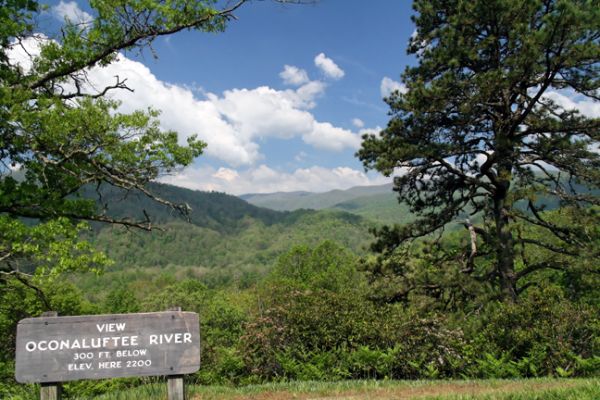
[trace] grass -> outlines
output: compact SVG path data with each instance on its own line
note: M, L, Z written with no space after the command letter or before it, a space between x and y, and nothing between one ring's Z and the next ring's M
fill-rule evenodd
M333 400L342 399L355 400L366 399L381 400L386 399L459 400L600 400L600 379L521 379L519 380L476 380L454 381L353 381L331 382L295 382L254 385L236 388L213 386L203 386L189 385L186 389L189 400L282 400L286 399L309 400ZM167 397L165 383L144 385L136 388L84 399L104 400L163 399Z

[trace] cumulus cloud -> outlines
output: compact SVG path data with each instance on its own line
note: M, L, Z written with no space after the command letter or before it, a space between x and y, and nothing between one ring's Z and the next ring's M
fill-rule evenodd
M326 86L324 82L318 81L311 81L297 89L294 94L297 95L299 101L301 102L297 106L309 109L315 107L316 105L315 99L324 93Z
M198 134L199 138L208 143L207 154L220 159L232 165L251 164L261 158L258 144L235 130L234 126L222 114L217 105L209 98L199 100L191 89L161 81L144 65L120 55L117 61L104 68L94 68L88 74L89 79L98 90L110 84L114 84L117 75L122 79L126 78L128 86L133 89L134 93L121 90L109 91L109 96L122 102L121 111L126 112L152 107L161 111L160 122L163 129L171 129L180 132L180 141L183 145L191 134Z
M234 167L255 164L264 158L260 151L259 141L269 138L291 139L298 136L306 143L320 149L339 151L347 148L356 149L360 143L358 134L334 126L328 123L317 121L310 111L316 104L316 99L324 93L326 85L319 81L310 81L295 89L278 90L265 86L249 89L230 89L221 94L199 93L190 88L161 81L143 64L120 55L115 62L105 67L97 67L87 72L91 85L87 90L101 90L106 86L114 84L117 76L127 80L127 84L134 92L119 90L109 92L109 96L122 102L121 111L126 112L152 107L161 111L160 121L163 128L180 132L180 141L183 145L189 136L194 134L207 143L206 154L221 160ZM32 63L24 51L13 56L25 65Z
M359 128L363 128L365 126L363 121L361 119L357 118L353 118L352 120L352 124L356 127Z
M581 96L577 96L572 93L555 91L548 91L542 96L549 99L550 99L566 110L578 110L583 115L590 118L600 118L600 102L595 101L592 99Z
M312 126L312 129L303 136L303 140L307 143L317 148L335 151L340 151L346 148L357 149L360 147L361 139L359 135L345 129L333 126L333 125L327 122L317 122L315 121Z
M58 19L62 21L67 20L73 23L78 24L87 24L93 22L93 17L88 13L82 10L75 1L66 2L61 0L60 3L52 7L51 10L52 14Z
M331 59L327 57L324 53L320 53L315 57L314 62L317 67L329 78L337 80L341 79L345 74L343 70Z
M401 93L406 93L407 89L405 85L399 82L395 81L390 78L386 76L382 80L380 84L380 93L383 98L390 96L390 94L397 90Z
M253 168L239 171L222 168L216 170L211 166L189 167L179 174L162 178L162 182L197 190L218 191L237 195L247 193L262 193L298 191L324 192L335 189L346 189L356 186L379 185L388 183L392 180L379 175L370 176L361 171L346 167L326 168L318 166L313 166L309 168L300 168L290 172L278 171L263 164Z
M283 81L286 85L297 86L302 85L310 81L306 71L295 66L285 65L283 71L279 75Z
M232 182L239 178L239 174L234 170L228 168L220 167L212 176L212 177L228 182Z
M30 72L33 65L34 59L40 55L42 45L49 40L44 34L36 34L20 41L11 43L8 47L7 55L11 64L19 66L24 73Z
M255 165L265 158L260 149L260 142L269 138L287 139L299 138L313 147L330 151L355 150L360 146L360 134L338 127L328 122L318 121L310 111L316 104L316 100L325 92L326 84L320 81L308 81L294 89L279 90L266 86L247 89L231 89L219 94L205 92L159 80L146 66L120 54L109 66L92 68L87 74L90 84L85 91L100 91L116 82L117 76L122 80L127 78L127 85L135 91L111 90L107 96L122 102L120 111L127 112L152 107L161 111L160 122L164 129L174 130L180 133L180 143L185 144L189 136L194 134L207 143L206 154L222 161L233 167ZM20 54L16 45L11 58L18 58L24 65L31 62L26 53Z

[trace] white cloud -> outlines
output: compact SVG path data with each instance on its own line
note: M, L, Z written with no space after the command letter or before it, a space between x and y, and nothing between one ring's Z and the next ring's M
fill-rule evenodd
M285 65L283 71L279 75L283 81L286 85L297 86L302 85L310 81L306 72L306 71L295 66Z
M305 143L317 148L334 151L341 151L347 148L356 149L360 146L360 135L326 122L317 121L309 110L316 106L316 99L324 93L327 85L320 81L309 81L296 89L278 90L265 86L249 89L230 89L220 95L209 93L202 99L197 98L191 90L160 81L141 63L120 56L118 61L104 68L96 68L89 74L92 80L101 82L98 87L114 82L114 75L128 78L127 84L136 90L134 94L126 91L112 92L115 97L123 101L123 110L128 111L152 106L162 111L161 118L162 127L180 132L182 144L190 134L197 133L201 139L208 143L206 153L222 160L233 166L252 165L264 158L260 151L259 141L269 138L289 139L300 136Z
M314 62L317 67L328 77L337 80L341 79L345 74L343 70L331 59L327 57L324 53L320 53L315 57Z
M550 99L566 110L578 110L583 115L590 118L600 118L600 103L589 98L586 98L582 96L577 96L569 92L548 91L543 96L543 97Z
M110 84L114 84L116 76L127 79L127 85L136 91L132 93L121 89L109 92L110 97L122 101L121 111L126 112L152 107L161 110L160 120L162 128L175 130L180 133L180 143L184 144L190 135L196 134L209 145L206 150L207 154L218 158L232 165L251 164L261 158L258 145L247 136L241 135L230 122L222 114L215 103L209 99L198 99L190 89L160 81L147 67L140 63L120 55L117 61L106 67L92 69L88 74L89 79L98 90Z
M352 124L356 127L358 128L362 128L364 127L364 123L361 119L357 118L353 118L352 120Z
M249 141L255 138L277 137L284 139L289 139L303 134L311 129L313 118L311 114L303 109L304 101L292 92L280 91L264 86L253 89L236 89L225 91L222 97L211 94L209 100L235 131L238 137Z
M262 193L300 191L322 192L335 189L346 189L356 186L379 185L391 182L391 178L386 178L379 175L368 175L363 172L347 167L338 167L330 169L318 166L303 168L290 172L277 171L265 165L260 165L256 167L240 171L220 169L216 170L210 166L194 167L189 167L176 176L163 177L162 182L197 190L219 191L237 195L247 193Z
M24 73L29 73L32 67L34 59L40 55L41 51L41 46L49 39L43 34L36 34L23 40L20 42L13 42L8 47L7 55L11 64L19 66Z
M194 134L207 143L206 154L223 161L233 167L256 164L265 157L260 153L260 141L270 138L289 139L298 137L308 144L320 149L339 151L349 148L355 150L360 144L360 136L352 131L337 127L328 122L318 121L310 111L316 104L316 99L324 93L327 84L320 81L309 81L295 89L278 90L265 86L249 89L231 89L219 94L200 92L191 88L161 81L143 64L120 55L109 66L92 68L87 74L90 84L86 91L100 91L116 82L117 76L122 80L127 79L127 85L135 91L112 90L107 95L122 102L120 110L126 112L152 107L161 111L160 122L163 128L180 132L180 143L185 144L189 136ZM15 46L10 55L24 65L32 65L26 53ZM36 42L30 45L35 49Z
M326 86L326 84L320 81L311 81L297 89L295 93L300 101L298 106L304 108L313 108L316 106L315 99L324 93Z
M395 81L390 78L386 76L382 80L380 84L380 93L383 98L387 97L393 92L397 90L401 93L406 93L407 89L405 85L399 82Z
M66 2L61 0L60 3L52 7L51 11L54 16L61 21L68 20L73 23L78 24L88 24L93 21L93 17L88 13L82 10L75 1Z
M212 93L198 94L188 88L160 81L145 65L120 55L116 62L104 68L95 68L87 75L98 89L114 83L116 75L127 79L127 83L135 92L113 91L111 96L122 101L122 110L127 112L151 106L162 111L160 118L163 128L177 130L182 144L189 135L196 133L207 144L206 153L236 167L255 164L265 157L260 152L259 141L269 138L289 139L300 136L306 143L318 148L338 151L348 147L355 149L359 143L358 135L318 120L308 111L316 105L316 99L323 94L326 87L325 83L318 81L310 81L296 89L278 90L265 86L249 89L233 89L225 91L220 95ZM326 134L326 140L317 136Z
M361 139L359 135L345 129L333 126L333 125L327 122L317 122L315 121L311 130L307 134L303 135L303 139L306 143L318 148L334 151L341 151L346 148L357 149L360 147Z
M362 137L365 134L372 134L378 136L380 136L382 129L380 126L375 126L377 127L369 128L364 128L359 130L358 135Z
M238 177L239 179L239 174L234 170L228 168L220 167L212 176L215 178L228 182L230 182L235 181Z

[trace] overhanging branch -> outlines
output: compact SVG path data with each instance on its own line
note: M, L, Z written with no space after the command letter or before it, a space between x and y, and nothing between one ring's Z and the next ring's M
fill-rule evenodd
M143 31L123 41L110 44L103 50L93 55L88 59L82 62L73 63L61 69L52 70L34 81L25 85L29 89L33 90L43 86L50 81L64 77L76 72L93 66L110 55L116 52L133 46L140 41L144 39L153 39L157 37L173 34L183 30L199 26L217 18L223 18L227 19L234 18L232 13L248 0L241 0L231 7L213 14L208 15L193 21L167 29L151 29ZM19 84L15 86L23 86Z

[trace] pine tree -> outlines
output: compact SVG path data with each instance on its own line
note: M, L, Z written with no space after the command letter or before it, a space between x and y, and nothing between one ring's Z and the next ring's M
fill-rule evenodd
M515 300L532 274L545 269L562 270L569 268L563 256L575 256L580 249L598 240L598 212L592 207L600 203L597 193L589 190L600 186L600 118L589 110L598 109L600 78L600 1L594 0L414 0L416 30L409 43L408 53L416 55L419 65L405 69L402 78L407 90L395 92L386 100L391 110L391 119L380 135L367 135L357 154L365 166L395 177L395 188L401 201L406 202L420 218L412 224L380 230L376 248L391 254L401 243L438 231L460 217L472 235L472 249L462 270L498 284L506 298ZM583 217L569 220L567 224L549 218L539 197L557 199L561 210L577 210ZM481 270L476 264L477 256L488 251L494 256L493 270ZM536 249L561 255L553 260L550 256L540 260L527 255ZM538 233L532 236L517 227L534 226ZM466 215L484 218L481 224L463 220ZM575 106L576 100L590 105L588 112Z

